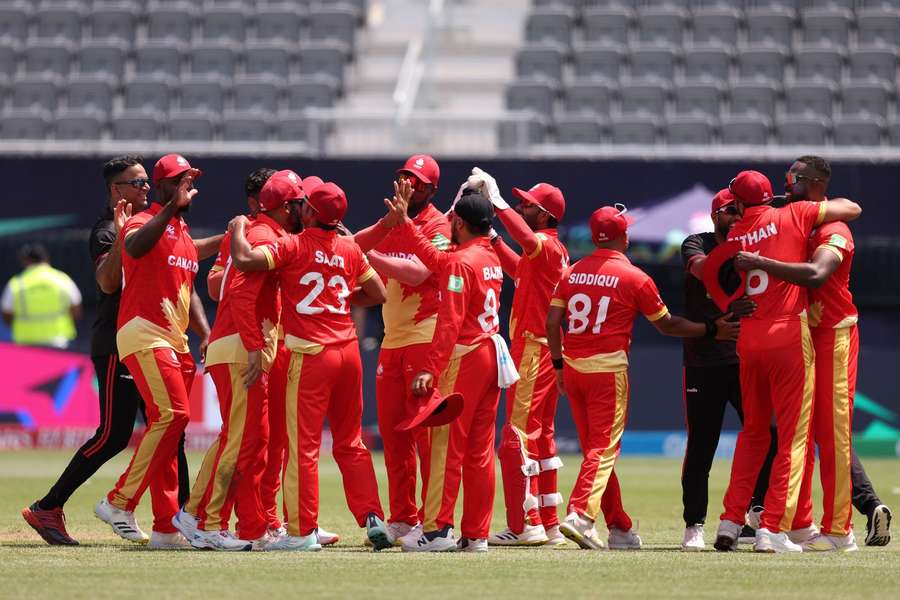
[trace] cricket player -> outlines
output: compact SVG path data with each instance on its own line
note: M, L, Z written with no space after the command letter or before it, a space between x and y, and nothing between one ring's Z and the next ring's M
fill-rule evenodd
M178 154L168 154L154 165L153 181L159 197L149 208L127 220L121 233L122 291L118 315L117 347L122 360L133 377L145 404L148 424L129 465L112 490L95 507L96 516L110 525L116 534L133 542L146 543L149 539L136 522L133 512L151 481L159 492L153 496L154 531L171 538L177 533L171 519L178 513L178 445L189 419L189 395L196 368L188 347L185 331L189 325L201 337L200 354L204 359L210 331L202 304L192 286L198 270L198 249L189 234L184 215L197 193L192 183L201 173Z
M631 263L624 253L628 246L627 226L624 205L602 207L591 214L590 225L592 240L598 249L565 270L552 297L546 323L546 332L559 392L568 395L584 458L568 506L568 515L560 526L561 533L584 549L601 549L605 546L594 528L615 465L626 420L629 391L628 356L634 319L641 313L663 334L680 337L707 337L719 339L735 339L739 324L727 320L730 314L713 322L698 323L670 314L651 278ZM638 539L627 541L631 548L640 548ZM561 329L564 317L567 321L564 344ZM637 537L630 529L621 533Z
M746 293L757 306L752 314L743 318L737 350L741 363L741 385L744 415L743 427L738 437L729 485L715 545L716 549L724 551L735 549L739 532L744 524L746 507L770 443L769 425L774 412L778 444L754 548L757 552L798 552L802 549L786 536L795 518L812 420L812 409L815 378L813 346L808 325L808 301L805 293L797 286L759 269L747 272ZM738 240L746 251L784 262L800 262L806 260L808 239L814 228L827 222L856 219L862 211L857 204L844 200L821 202L799 201L778 210L770 206L773 196L769 179L757 171L741 171L729 186L742 218L730 230L728 240Z
M313 551L322 549L315 534L318 524L318 461L324 420L328 417L333 439L333 455L342 473L347 503L359 525L367 528L367 535L376 550L390 547L377 487L371 456L361 439L362 395L362 370L356 332L350 316L349 304L374 305L384 301L384 287L357 244L347 237L337 235L337 227L347 210L347 201L343 191L332 182L316 186L301 205L301 215L304 231L272 245L252 249L245 236L246 217L233 220L232 257L235 267L246 271L277 270L284 304L287 308L283 313L286 346L293 352L289 368L286 410L289 450L284 476L284 503L288 534L264 548L275 551Z

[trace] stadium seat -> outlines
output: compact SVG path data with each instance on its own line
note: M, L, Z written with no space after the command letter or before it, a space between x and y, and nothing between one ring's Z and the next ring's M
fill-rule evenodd
M256 24L255 39L260 42L267 43L281 42L291 44L295 44L300 40L302 18L305 13L301 8L288 5L277 7L257 7L254 17Z
M222 136L225 141L244 141L263 142L268 140L271 123L270 113L253 111L238 111L240 112L224 113L222 125Z
M880 46L895 47L900 45L900 1L895 8L860 9L856 14L857 24L857 46Z
M852 18L852 12L844 9L836 8L827 8L821 9L814 8L804 10L801 16L801 30L804 43L813 44L825 42L842 47L846 47L849 39L849 31Z
M4 45L8 45L11 41L20 42L24 41L27 35L29 13L27 4L23 2L19 3L5 3L0 6L0 40L4 40Z
M217 6L214 11L205 11L199 15L201 38L210 41L215 40L232 44L243 44L246 34L245 28L249 16L241 3Z
M18 56L17 49L11 44L0 44L0 75L8 77L14 75L17 69Z
M288 142L301 142L306 143L310 142L315 126L309 118L301 113L283 113L278 115L276 122L276 136L279 141Z
M708 145L712 143L715 135L715 122L713 118L708 116L672 116L666 123L666 135L667 143L671 145Z
M768 8L752 9L747 12L746 17L747 37L749 44L753 46L764 45L773 45L783 47L791 47L793 40L793 32L794 10L784 7L766 7Z
M608 43L579 46L573 49L574 70L576 78L602 78L612 81L617 81L620 77L623 62L626 51L620 46Z
M890 123L887 129L888 140L891 145L895 147L900 146L900 121L895 121Z
M721 82L702 81L685 81L676 86L674 90L675 112L680 115L693 115L715 117L719 115L721 105L724 94L724 86Z
M66 99L66 105L69 111L82 110L91 110L109 113L112 109L112 100L117 81L115 77L107 74L99 73L95 74L71 74L65 86Z
M94 110L68 110L57 114L54 120L54 131L56 140L96 140L101 139L106 113Z
M583 0L533 0L532 4L535 7L541 8L552 7L561 7L574 10L588 5L590 3Z
M250 111L256 111L271 114L277 111L280 91L281 79L277 77L268 75L249 75L235 79L232 89L235 110L243 112Z
M77 65L77 70L82 73L95 73L108 74L117 78L122 76L127 55L128 47L125 42L115 41L90 41L82 44L78 52Z
M147 35L150 40L173 40L181 43L191 40L195 12L192 5L186 2L166 3L156 1L148 5L146 13L147 17Z
M516 55L516 74L521 78L542 78L558 82L562 77L562 67L565 54L563 49L557 45L541 44L543 45L527 45L519 50ZM576 75L585 76L578 72L577 61L578 57L576 54Z
M70 72L73 53L73 47L71 43L62 40L54 42L31 42L23 51L23 62L25 71L31 73L51 73L63 76Z
M755 116L732 116L722 116L720 123L720 142L725 145L764 145L768 143L771 125L767 117Z
M776 132L778 143L784 145L800 145L817 147L826 143L829 124L825 119L814 117L807 117L787 116L778 120L776 124Z
M694 9L692 17L693 43L698 44L718 43L728 45L733 45L737 43L741 12L737 9L721 6L706 7L700 6Z
M732 57L732 51L729 47L714 45L692 47L685 48L683 53L684 73L685 77L693 80L708 79L720 81L727 81L730 76Z
M654 80L650 81L624 81L620 87L621 107L623 114L636 115L653 115L658 117L665 113L666 100L670 88L669 83Z
M628 117L615 119L611 122L610 129L610 134L612 143L617 144L640 144L651 145L657 142L658 124L658 118L651 116L630 116Z
M891 89L886 82L852 81L843 86L841 93L841 99L842 103L841 114L845 116L875 116L885 118L887 114Z
M188 112L176 112L170 113L168 120L168 139L176 141L195 141L200 142L213 141L215 132L215 121L204 112Z
M95 1L87 18L89 29L89 38L96 40L116 40L129 43L135 39L136 26L140 15L139 9L131 3L113 0L100 2Z
M0 139L7 140L42 140L48 137L50 118L46 111L34 110L12 110L0 113Z
M674 79L675 66L677 58L677 54L674 48L660 45L641 46L632 47L630 51L630 72L632 78L643 78L656 77L668 81Z
M809 80L820 80L838 82L842 79L844 59L843 49L834 46L828 47L803 47L796 49L794 54L795 68L795 78Z
M326 43L322 44L305 44L301 46L298 56L299 75L311 75L324 74L329 76L338 82L339 89L343 89L345 61L347 49L339 44Z
M637 13L637 23L638 37L641 42L664 43L681 46L682 42L685 17L684 9L674 6L662 6L658 7L641 7Z
M156 141L160 136L162 130L160 117L146 111L139 111L135 112L122 112L114 116L112 124L112 137L117 140L140 141Z
M245 51L245 72L250 75L267 74L275 75L282 78L287 78L289 74L291 55L283 43L259 43L248 45Z
M181 73L182 50L181 46L172 42L152 41L136 47L135 54L135 72L143 74L165 74L176 77Z
M877 48L867 47L853 50L849 56L850 72L850 79L855 80L879 80L893 83L896 79L897 61L897 50L893 48Z
M35 31L34 37L41 40L76 41L81 38L81 25L85 14L81 3L73 1L61 1L40 4L34 14Z
M737 52L738 71L741 79L746 80L759 80L781 82L784 78L784 69L788 54L783 48L773 47L743 48Z
M811 82L796 82L785 87L786 113L793 116L824 117L830 118L832 115L835 91L834 83L809 81Z
M510 110L530 110L540 115L553 115L554 102L557 94L556 87L545 81L546 80L516 80L507 87L506 94L506 107Z
M170 100L176 93L177 89L176 82L170 75L158 74L151 75L147 74L138 76L127 77L123 83L124 101L124 106L127 111L139 112L143 111L164 114L169 110Z
M775 114L775 105L778 94L778 89L774 83L768 82L743 82L739 81L732 84L730 92L730 115L765 117Z
M882 133L884 129L884 121L879 117L843 117L834 121L833 130L834 144L840 146L877 146L881 144Z
M301 111L306 108L313 107L329 107L334 105L338 96L338 86L334 80L326 76L315 76L313 77L302 77L289 79L286 89L287 109L292 112Z
M599 144L604 142L606 127L606 121L598 116L581 114L582 115L563 115L555 119L556 140L558 144Z
M356 21L357 17L355 11L345 6L335 6L331 7L313 7L309 16L309 39L318 42L326 42L330 41L344 44L352 53L354 46Z
M218 76L212 75L203 77L193 76L187 79L183 79L178 86L179 92L179 107L182 112L192 112L201 111L219 114L224 110L225 89L228 81Z
M552 42L567 45L571 44L572 33L574 17L572 12L563 8L536 8L531 11L526 18L525 25L525 41L533 43Z
M628 29L633 17L631 10L625 7L612 6L605 8L586 8L582 15L582 30L584 42L593 43L601 42L623 44L627 44Z
M570 114L581 114L588 113L606 115L610 114L615 89L611 83L606 81L598 81L587 79L577 79L564 88L564 107L566 112Z
M12 93L11 106L16 109L55 111L57 107L57 98L60 90L61 80L59 76L54 74L23 74L12 80Z
M501 119L498 123L498 146L504 149L511 150L524 148L530 145L543 143L546 135L547 127L545 117L532 117L527 120Z
M193 45L189 53L190 73L200 75L216 75L227 78L233 77L236 71L237 57L232 43L221 41L204 42Z

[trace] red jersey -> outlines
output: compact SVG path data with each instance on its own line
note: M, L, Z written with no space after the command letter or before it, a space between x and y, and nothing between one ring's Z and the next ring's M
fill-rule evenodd
M270 269L277 269L285 309L282 315L286 346L295 351L315 354L324 346L354 341L358 337L350 313L349 296L358 285L377 275L356 243L349 238L318 228L310 228L297 235L288 235L272 245L260 247L267 257Z
M503 271L497 256L486 237L478 237L458 246L455 251L446 255L446 260L438 278L441 283L441 300L437 316L437 325L429 358L424 370L439 376L446 368L452 357L462 355L493 335L499 333L499 301L503 278Z
M841 264L819 289L809 289L810 310L809 315L809 323L810 327L841 328L855 325L858 319L858 312L853 302L853 297L849 289L850 276L854 251L854 241L849 227L843 222L838 221L823 224L814 231L809 241L809 255L812 256L818 249L823 248L835 253L841 260Z
M230 251L231 231L226 231L221 242L216 258L208 274L208 278L214 273L221 272L232 269L231 263ZM221 302L225 289L223 284L220 288L219 296L215 301ZM222 283L224 283L228 276L228 273L224 273L222 277Z
M546 319L552 294L563 272L569 265L569 258L566 248L558 238L557 229L548 229L537 232L538 246L530 255L523 253L518 263L515 275L515 289L510 317L510 337L513 341L518 336L531 336L543 342L546 342Z
M248 350L261 350L263 355L263 367L267 371L274 360L277 341L277 327L280 315L280 300L277 275L271 272L255 273L244 273L233 267L230 255L231 232L224 236L217 261L217 265L223 258L225 262L218 310L211 334L206 359L206 365L230 363L246 364ZM249 226L245 237L252 247L275 245L286 233L279 224L264 214L260 214Z
M139 259L132 258L124 249L124 239L133 234L163 209L162 205L154 202L144 211L128 219L123 229L121 254L123 272L122 291L118 314L117 348L121 359L140 350L170 346L177 353L187 353L189 350L185 333L189 322L189 309L194 280L199 268L197 251L184 220L177 216L171 219L162 235L150 251Z
M390 277L383 277L386 290L386 301L383 306L384 336L382 348L398 348L421 343L430 343L433 337L440 298L438 275L434 273L418 286L410 286ZM449 222L444 214L429 203L412 221L413 226L439 250L444 251L449 250L451 232ZM374 249L388 256L410 259L414 254L414 242L406 229L396 228Z
M823 221L826 204L799 200L779 209L768 206L752 206L746 208L740 220L735 223L728 235L729 241L738 240L747 252L757 252L762 256L789 263L806 262L808 257L807 243L813 229ZM807 308L807 294L800 287L781 280L760 270L752 270L747 273L746 284L746 293L757 305L756 310L742 321L766 321L799 319Z
M666 316L668 311L653 280L620 252L608 249L597 249L590 255L583 258L565 271L553 295L550 305L566 309L567 327L563 342L565 361L579 372L615 372L627 369L634 320L640 313L652 322Z

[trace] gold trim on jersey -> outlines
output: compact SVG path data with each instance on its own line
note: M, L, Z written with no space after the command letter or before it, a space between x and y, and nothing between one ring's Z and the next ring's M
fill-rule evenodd
M653 322L657 321L660 319L665 317L669 312L668 308L664 305L660 310L650 315L645 315L648 321Z
M821 249L825 249L828 250L837 256L842 263L844 258L843 254L840 249L830 244L821 244L816 248L816 252Z
M575 358L571 358L563 354L564 361L572 368L580 373L593 373L618 372L627 370L628 366L628 357L624 349L609 353L600 353L589 357Z
M285 335L285 346L293 352L300 354L312 355L316 355L324 349L324 345L288 334Z
M217 364L237 364L246 365L248 360L248 353L238 332L217 339L209 344L207 351L205 364L209 366ZM265 346L261 349L262 355L262 364L264 371L268 372L275 358L277 343L277 327L266 318L261 326Z
M161 303L162 312L169 324L168 329L137 315L118 329L116 341L120 359L142 350L163 347L169 347L181 354L189 352L187 341L186 330L189 322L190 288L186 283L182 283L176 300L177 304L168 298L162 298Z

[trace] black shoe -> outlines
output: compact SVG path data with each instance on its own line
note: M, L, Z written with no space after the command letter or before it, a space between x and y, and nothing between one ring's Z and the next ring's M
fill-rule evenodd
M739 535L738 542L746 544L751 544L755 542L756 530L748 525L744 525Z
M892 518L891 510L886 506L880 503L872 512L868 517L866 529L867 529L867 535L865 539L865 545L870 546L884 546L888 545L891 539L890 527Z
M737 550L738 542L737 540L728 536L717 536L717 537L714 543L714 548L718 551L724 552L733 551Z

